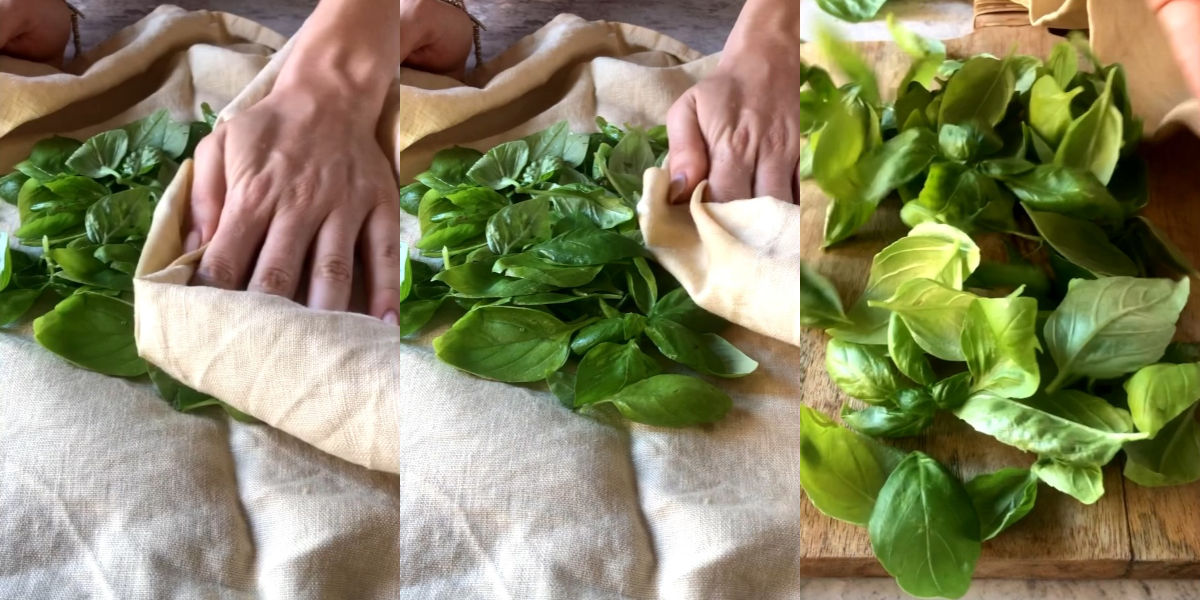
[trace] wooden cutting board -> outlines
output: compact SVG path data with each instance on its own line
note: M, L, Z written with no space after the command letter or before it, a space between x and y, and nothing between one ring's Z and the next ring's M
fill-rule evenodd
M1043 484L1039 490L1036 508L1026 518L996 538L985 543L975 576L982 578L1084 579L1089 578L1200 578L1200 484L1169 488L1143 488L1121 477L1119 459L1105 471L1105 497L1089 507ZM1200 141L1183 133L1146 149L1151 168L1150 206L1145 213L1196 262L1200 265L1200 171ZM835 283L848 305L864 286L871 259L876 252L905 233L894 205L884 207L856 238L829 251L820 250L825 204L820 194L810 194L805 209L801 241L814 268ZM812 577L886 576L871 552L866 530L823 516L806 499L803 503L802 575ZM942 415L924 436L898 443L907 449L922 449L964 478L1007 466L1028 466L1035 458L978 433L950 415ZM1011 50L1045 57L1058 38L1041 29L1026 27L990 27L946 44L950 56L964 56L984 52L1002 56ZM802 352L804 403L833 416L847 399L830 380L824 368L825 334L809 332ZM889 43L859 44L860 52L881 72L901 76L909 61ZM1179 339L1200 341L1200 282L1193 282L1194 292L1181 320ZM806 61L815 62L816 48L802 48ZM895 81L880 80L882 89L894 89Z

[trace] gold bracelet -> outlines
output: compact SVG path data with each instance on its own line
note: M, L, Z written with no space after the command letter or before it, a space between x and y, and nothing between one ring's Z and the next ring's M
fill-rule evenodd
M63 0L71 13L72 39L75 57L79 57L82 51L81 40L79 25L79 19L84 18L83 13L70 2L66 0Z
M464 0L441 0L442 2L455 7L464 12L471 21L473 26L473 36L476 67L482 65L482 59L481 30L486 30L486 27L473 15L466 8Z

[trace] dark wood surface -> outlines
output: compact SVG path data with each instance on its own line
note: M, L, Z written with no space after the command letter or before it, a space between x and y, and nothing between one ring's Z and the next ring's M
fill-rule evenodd
M494 56L525 35L533 32L560 13L573 13L586 18L622 21L655 29L676 38L705 53L713 53L721 49L743 3L738 0L676 0L656 1L634 0L467 0L468 9L488 27L482 37L485 58ZM229 12L255 20L285 35L294 33L318 2L313 0L175 0L171 4L192 10L203 9ZM86 16L81 23L81 36L85 46L95 45L120 28L135 22L161 3L153 0L73 0Z

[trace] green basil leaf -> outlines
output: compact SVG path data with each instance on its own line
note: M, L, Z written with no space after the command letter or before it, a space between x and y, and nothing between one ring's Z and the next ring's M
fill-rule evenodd
M1070 377L1077 375L1103 379L1116 377L1133 371L1159 360L1175 332L1175 324L1188 297L1189 281L1184 278L1177 283L1167 279L1142 279L1127 277L1109 277L1096 280L1072 280L1065 298L1046 322L1044 333L1049 352L1060 370L1049 389L1056 389Z
M1031 89L1040 72L1043 67L1042 61L1037 57L1026 55L1013 55L1008 58L1009 67L1014 76L1014 90L1016 94L1023 94Z
M548 260L562 265L587 266L606 264L643 255L645 251L639 242L613 231L594 228L574 228L562 234L532 247L531 251Z
M900 407L886 406L869 406L861 410L851 411L848 405L843 407L841 417L846 424L860 433L874 437L900 438L920 435L933 423L933 409L932 400L925 391L917 389L904 389L898 391L895 403L909 405Z
M560 370L551 374L547 379L547 386L564 407L571 409L575 408L576 386L576 373Z
M650 145L648 137L640 130L632 129L614 146L605 164L604 171L606 177L613 187L625 200L628 206L636 206L640 198L645 170L656 166L657 160Z
M160 151L171 158L180 158L184 153L187 147L189 138L189 125L172 121L169 112L165 109L161 109L144 118L129 124L122 128L127 133L128 145L131 154L138 152L143 148L149 148Z
M849 324L844 311L837 291L830 282L815 271L806 262L801 262L800 297L800 324L804 327L825 329L833 326Z
M31 240L38 240L46 236L54 236L76 227L83 223L82 215L75 213L57 213L41 217L37 217L24 223L12 234L22 241Z
M1194 405L1200 398L1200 364L1155 364L1141 368L1123 384L1133 422L1139 430L1153 437L1170 421Z
M826 13L848 22L859 22L874 18L886 0L817 0L818 6Z
M532 280L511 278L493 272L492 265L485 262L471 262L445 269L434 276L432 280L446 283L459 297L472 298L502 298L550 291L553 287Z
M943 124L938 131L938 145L943 155L950 160L961 162L973 162L985 156L994 154L1003 148L1003 141L992 128L980 126L977 122L972 121L962 124Z
M1120 154L1123 132L1123 117L1120 110L1113 105L1112 94L1113 74L1110 72L1104 91L1092 106L1068 127L1055 154L1055 164L1091 171L1103 186L1110 181Z
M965 484L965 488L971 499L980 523L981 539L985 541L994 537L1016 523L1031 511L1036 501L1038 477L1029 469L1005 468L994 472L978 475Z
M922 385L933 385L935 381L935 376L929 361L920 347L913 338L911 332L897 313L893 313L890 318L888 332L888 352L899 371L909 378Z
M1126 455L1124 476L1138 485L1149 487L1188 484L1200 479L1200 426L1195 415L1197 405L1193 405L1178 415L1159 430L1153 439L1127 443L1124 448Z
M661 296L647 315L652 319L664 319L679 323L695 331L708 332L715 332L724 327L725 323L722 319L698 306L684 288L677 288Z
M944 410L954 410L961 406L971 396L972 378L969 372L961 372L938 381L931 389L931 395L936 406Z
M9 236L8 232L0 231L0 292L7 288L12 278L13 270L13 262L11 250L9 244Z
M18 204L18 200L21 188L30 179L26 174L15 171L0 178L0 200L15 206Z
M977 56L964 63L962 67L946 84L938 119L939 124L959 124L975 121L990 126L995 126L1000 122L1007 110L1008 103L1015 90L1015 79L1012 71L1005 62L985 56Z
M459 320L444 334L433 340L435 352L441 360L460 369L485 378L512 383L539 381L562 367L569 355L569 343L573 328L551 315L536 309L501 306L486 306L472 310Z
M701 373L730 378L742 377L751 373L758 368L758 363L746 355L722 337L712 333L702 333L694 331L683 325L667 319L655 318L649 321L645 332L662 354L668 358L691 368Z
M105 374L122 377L131 377L145 374L148 364L138 356L133 334L133 307L129 303L103 295L85 293L70 296L58 303L53 310L34 320L33 325L35 339L43 346L78 366Z
M1068 89L1078 70L1078 54L1069 42L1060 42L1054 46L1048 59L1046 66L1054 80L1061 89Z
M1064 462L1078 465L1105 464L1119 451L1122 443L1145 438L1144 434L1120 433L1097 428L1060 416L1018 400L1003 398L983 391L972 396L954 412L957 416L978 431L1019 449ZM1054 402L1042 402L1041 407L1050 407L1073 396L1055 397ZM1082 415L1083 409L1071 411Z
M580 362L577 370L575 406L580 407L607 399L630 384L643 380L660 373L661 369L657 362L639 348L636 341L630 341L624 344L600 343L587 352Z
M130 147L128 134L123 130L118 129L104 132L90 138L67 159L66 164L70 169L77 173L97 180L106 176L117 176L119 168Z
M996 193L994 182L989 178L960 164L948 162L935 162L930 168L921 191L916 200L906 204L906 208L915 205L928 209L921 214L929 214L934 221L961 228L969 227L973 219ZM914 227L917 222L911 215L915 208L909 208L910 212L905 222L913 221Z
M1107 223L1118 223L1124 218L1124 209L1092 174L1086 171L1053 165L1040 165L1029 172L1004 178L1004 183L1028 208L1039 211L1050 211L1092 221Z
M9 325L17 321L29 311L44 291L40 289L8 289L0 292L0 328Z
M633 313L626 313L619 316L600 319L580 329L571 343L572 352L582 355L601 343L622 343L639 337L645 329L646 317Z
M1055 393L1039 395L1026 401L1029 405L1059 417L1079 423L1097 430L1123 434L1133 432L1134 428L1129 411L1114 406L1102 398L1077 390L1062 390Z
M1026 211L1038 232L1051 247L1072 263L1095 275L1103 277L1137 275L1137 267L1127 255L1109 241L1103 229L1090 222L1047 211L1038 211L1026 207Z
M45 182L45 188L57 196L68 201L68 206L73 210L82 210L101 198L110 194L108 188L92 179L86 177L72 176L62 176Z
M417 182L413 182L399 190L401 208L406 212L414 216L418 215L421 198L431 189L423 183Z
M939 40L921 37L897 21L890 12L887 17L888 28L898 47L915 59L898 87L899 90L908 90L910 82L915 82L924 88L930 87L937 74L938 70L946 56L944 44Z
M960 481L936 460L920 452L913 452L896 466L881 489L868 523L871 546L882 565L906 593L922 597L937 596L955 598L962 596L969 588L972 574L981 551L980 526L969 495Z
M491 149L470 168L467 173L469 178L480 185L496 190L517 186L517 179L530 161L530 150L526 141L516 140L499 145Z
M143 239L148 234L152 218L152 200L149 190L143 186L116 193L98 200L87 211L85 222L88 239L96 244L118 243L132 239Z
M1032 471L1042 481L1054 488L1075 498L1084 504L1093 504L1104 494L1103 481L1103 475L1100 466L1095 464L1069 464L1049 458L1041 458L1032 466Z
M1029 110L1029 122L1035 132L1050 144L1057 146L1074 120L1071 110L1071 105L1074 98L1084 91L1078 87L1065 93L1053 75L1047 74L1037 80L1031 90Z
M886 247L874 257L866 287L862 295L847 315L853 325L830 330L831 335L852 342L871 344L886 344L888 320L890 316L888 310L870 306L871 301L888 299L893 296L902 283L915 278L929 278L955 288L961 288L963 282L978 265L980 260L980 249L970 237L954 227L937 224L921 224L910 231L908 235Z
M626 281L629 292L639 310L644 313L649 313L657 302L658 298L657 280L646 259L642 257L635 257L632 262L635 268L625 270Z
M535 198L503 207L491 216L487 223L486 236L488 248L498 256L522 250L528 246L549 240L551 236L550 205L549 201Z
M1137 216L1126 222L1126 235L1132 239L1131 245L1134 255L1140 257L1147 266L1154 265L1167 267L1182 274L1200 278L1200 274L1180 248L1150 221L1143 216Z
M800 405L800 457L799 472L800 482L808 498L819 511L830 517L859 525L867 524L878 495L888 476L903 457L902 452L839 426L826 416L806 406Z
M1026 297L1003 298L979 298L968 307L963 324L961 343L969 370L974 380L972 391L987 391L1007 398L1025 398L1033 395L1038 389L1040 377L1036 354L1040 347L1036 334L1037 314L1037 300Z
M428 298L422 299L410 300L401 304L398 311L398 325L402 338L416 333L430 321L444 302L444 298Z
M530 252L500 257L494 264L493 271L500 272L510 277L523 279L549 286L566 288L581 287L594 280L601 270L601 266L564 266L545 260Z
M573 214L580 214L588 218L600 229L609 229L630 221L636 216L634 209L624 203L622 199L602 187L590 184L576 184L556 186L548 190L538 190L530 189L521 191L531 194L536 198L545 198L549 200L560 217Z
M615 406L624 417L634 422L663 427L681 427L716 422L725 416L732 407L732 402L726 394L714 386L694 377L674 374L660 374L630 384L605 400Z
M892 297L884 301L870 301L870 306L888 310L897 314L911 333L914 340L928 353L943 360L960 361L965 360L962 344L962 331L968 307L978 298L973 294L957 290L934 280L921 278L909 280L900 286Z
M885 353L885 347L856 344L834 338L828 342L825 355L826 369L834 383L847 395L874 404L888 403L897 392L907 386Z
M833 198L849 201L856 198L855 184L846 174L852 172L867 148L867 112L860 100L844 97L830 107L830 116L819 137L809 140L809 144L814 146L812 162L813 175L821 189Z

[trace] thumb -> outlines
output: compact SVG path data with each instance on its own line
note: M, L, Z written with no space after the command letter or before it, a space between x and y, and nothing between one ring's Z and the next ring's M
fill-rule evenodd
M673 203L686 202L700 182L707 176L709 169L709 160L707 146L700 126L694 95L689 92L675 102L668 114L667 125L670 151L668 169L672 178L669 190L669 201Z

